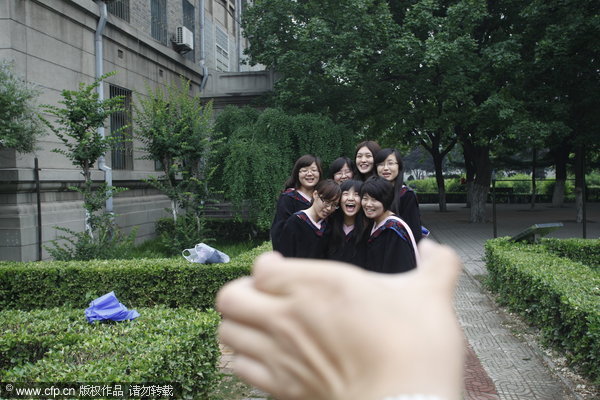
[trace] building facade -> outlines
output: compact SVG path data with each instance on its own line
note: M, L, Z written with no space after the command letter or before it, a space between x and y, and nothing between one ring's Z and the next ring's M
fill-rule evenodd
M39 104L58 104L63 89L76 90L80 82L91 83L99 72L117 72L104 81L102 92L105 98L122 95L130 109L137 96L143 96L147 90L177 82L182 75L191 82L191 95L215 100L216 108L229 104L242 104L272 88L272 74L258 67L252 68L243 63L243 50L247 45L241 34L239 20L248 1L240 0L112 0L108 1L78 0L2 0L0 4L0 60L11 60L18 74L41 89ZM78 231L83 230L84 215L80 195L67 188L82 182L82 177L66 157L51 150L61 146L56 136L49 134L40 139L36 153L21 154L11 150L0 151L0 260L28 261L49 258L42 245L58 237L55 225ZM154 221L168 214L164 210L170 206L168 199L146 184L144 179L158 174L153 161L143 159L135 141L118 147L106 156L107 164L112 170L113 185L129 188L114 198L114 208L118 224L125 232L136 226L138 230L138 242L154 236ZM131 125L131 117L125 113L112 116L106 126L106 135L124 125ZM94 180L103 181L106 173L98 169L93 176ZM37 175L34 167L36 157L39 167Z

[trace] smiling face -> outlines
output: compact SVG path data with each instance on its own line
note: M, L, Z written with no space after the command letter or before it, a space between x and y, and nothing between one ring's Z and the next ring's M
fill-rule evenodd
M334 174L334 181L339 184L340 184L345 181L353 178L353 173L348 164L344 164L341 169Z
M299 171L298 176L301 187L307 190L312 190L316 185L319 181L320 177L319 171L317 166L315 162L306 167L301 168Z
M357 168L360 173L365 174L369 173L373 168L373 155L367 146L363 146L357 151L356 156L356 162Z
M361 201L359 193L354 190L354 188L351 188L347 191L342 192L340 203L340 206L343 212L346 216L353 217L357 215L360 211L361 207Z
M384 204L368 194L364 194L362 198L361 203L363 210L367 218L377 221L383 216L386 211L383 205Z
M399 172L399 164L394 154L390 154L383 162L377 165L377 174L387 180L393 183L398 176Z
M313 203L312 208L313 208L318 219L321 220L325 219L335 211L339 208L339 198L331 200L325 199L315 190L313 193Z

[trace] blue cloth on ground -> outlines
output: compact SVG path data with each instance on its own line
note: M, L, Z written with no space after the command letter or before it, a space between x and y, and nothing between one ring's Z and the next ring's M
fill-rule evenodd
M119 302L114 293L115 292L110 292L90 302L90 307L85 310L85 315L89 323L101 320L110 320L115 321L132 320L136 318L140 315L136 310L128 310L123 304Z

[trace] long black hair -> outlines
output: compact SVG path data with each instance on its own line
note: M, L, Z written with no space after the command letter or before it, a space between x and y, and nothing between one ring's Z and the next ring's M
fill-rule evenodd
M400 154L397 149L387 148L379 151L375 157L374 162L376 169L378 164L384 163L387 157L393 154L398 162L398 175L393 183L394 188L393 189L394 196L393 201L390 207L390 210L400 217L401 213L401 202L400 198L407 192L403 189L404 183L403 177L404 173L403 163L401 159Z
M328 171L328 179L334 179L334 175L342 169L346 164L350 170L354 175L355 171L354 161L349 158L344 156L345 157L340 157L334 160L330 165Z
M398 162L398 175L394 182L395 193L401 189L404 183L403 178L404 171L403 164L399 151L395 149L391 148L386 148L379 151L374 157L374 167L377 175L377 166L385 161L387 157L393 154Z
M316 164L319 174L319 181L323 179L321 160L319 158L309 154L300 157L295 163L292 170L291 175L285 183L285 188L291 188L298 189L300 188L299 173L300 169L307 167L314 163Z
M358 144L355 149L354 156L355 160L359 150L363 147L367 147L372 154L374 160L376 154L381 150L380 146L377 142L368 140L369 141L364 141ZM363 175L358 169L358 167L355 162L355 175L354 173L355 178L364 181L371 176L376 175L376 167L374 162L373 169L367 175Z
M331 226L331 234L328 249L328 255L330 256L335 254L343 247L346 236L343 229L344 215L342 208L341 207L331 215L329 219ZM362 211L356 214L352 240L352 245L355 250L358 244L363 238L367 222L363 212ZM353 179L344 181L340 186L341 193L354 189L355 192L360 193L363 182ZM360 205L360 198L357 203Z

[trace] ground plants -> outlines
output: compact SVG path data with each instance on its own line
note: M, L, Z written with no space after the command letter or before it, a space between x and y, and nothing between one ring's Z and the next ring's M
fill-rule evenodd
M486 242L486 263L489 274L486 283L495 292L499 294L499 301L514 311L519 312L532 324L540 328L544 342L563 351L572 365L596 382L600 382L600 365L598 358L600 351L600 299L597 294L600 283L600 274L597 269L580 261L597 260L597 255L590 258L572 260L569 256L570 251L579 245L580 249L587 248L585 253L592 254L591 249L597 249L600 243L599 239L589 239L578 242L572 241L567 246L559 246L551 241L537 244L512 243L505 237ZM561 253L562 257L547 251L549 248Z
M102 80L114 74L109 72L90 84L80 83L78 90L64 90L61 92L62 100L58 102L63 106L43 105L44 111L54 117L53 122L43 117L43 121L64 145L52 151L64 155L80 170L83 177L83 183L69 188L82 194L85 213L85 222L84 233L77 233L69 229L58 227L57 229L72 236L62 236L58 239L66 239L68 244L61 244L55 239L47 249L51 255L60 259L83 259L100 258L112 248L119 253L124 241L131 244L134 236L123 237L118 231L111 213L103 210L105 202L115 194L123 190L109 185L105 182L98 184L92 180L92 169L117 140L123 140L121 132L125 127L109 136L99 134L98 129L104 127L104 122L111 114L123 111L123 97L115 97L101 100L97 90Z

